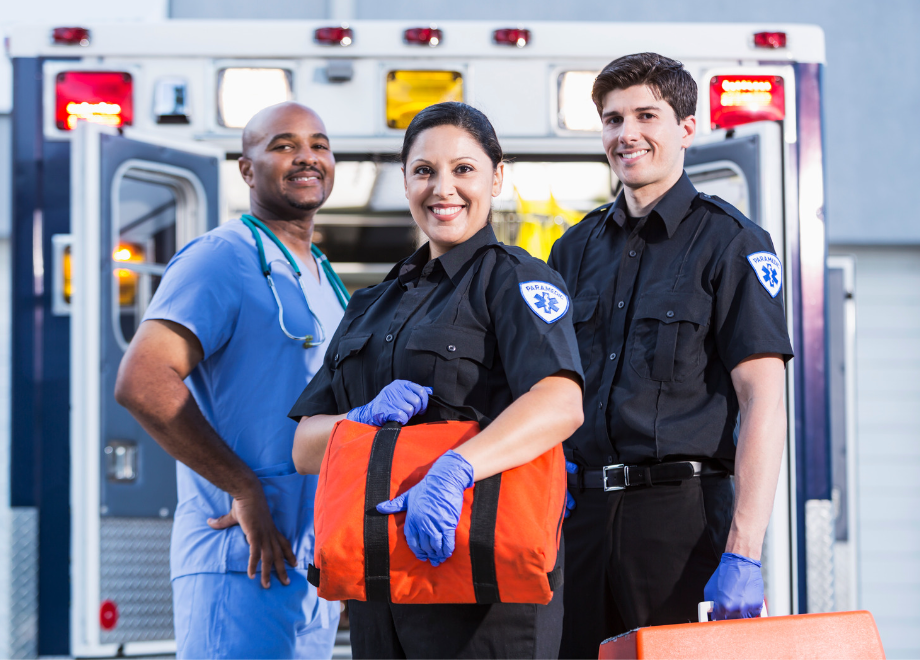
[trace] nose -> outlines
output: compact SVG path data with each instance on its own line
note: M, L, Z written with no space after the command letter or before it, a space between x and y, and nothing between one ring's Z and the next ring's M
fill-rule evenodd
M619 139L621 143L627 143L635 141L639 138L638 122L633 117L624 117L621 125L621 129Z
M448 199L455 191L455 187L452 174L448 172L446 173L438 173L434 180L433 194L442 199Z
M304 145L296 152L294 159L294 164L302 165L305 164L316 164L318 160L316 153L308 145Z

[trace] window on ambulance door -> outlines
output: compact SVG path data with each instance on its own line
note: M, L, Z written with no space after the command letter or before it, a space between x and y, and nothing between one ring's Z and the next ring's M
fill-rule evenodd
M159 284L166 265L181 245L189 239L187 225L193 216L197 195L188 180L174 175L138 167L127 169L116 183L113 216L115 232L111 252L113 283L112 292L114 332L119 343L124 350L133 337Z
M748 182L744 174L736 164L729 161L718 161L694 166L687 166L686 171L691 181L699 192L719 197L731 204L746 216L750 218L750 198Z

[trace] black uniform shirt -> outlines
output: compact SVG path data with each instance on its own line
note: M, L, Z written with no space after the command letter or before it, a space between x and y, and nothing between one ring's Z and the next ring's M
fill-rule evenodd
M289 413L294 419L317 414L340 414L370 401L394 379L406 379L430 388L451 404L470 406L493 419L540 380L564 370L574 373L583 384L582 373L572 321L571 302L559 275L523 250L498 243L489 225L465 242L430 262L427 244L395 267L381 284L355 292L330 343L323 364ZM414 417L410 424L456 417L430 404L427 414Z
M793 356L783 308L782 268L768 233L723 200L698 193L685 173L631 233L626 226L627 208L622 193L615 203L594 210L555 243L548 263L561 273L574 299L574 322L585 375L585 423L565 444L568 457L583 466L595 467L613 463L652 464L664 460L717 458L732 466L735 452L733 433L739 409L729 372L741 361L754 354L779 353L787 360Z

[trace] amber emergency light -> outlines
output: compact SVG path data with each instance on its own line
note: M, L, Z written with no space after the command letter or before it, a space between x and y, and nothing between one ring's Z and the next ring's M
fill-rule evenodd
M710 104L712 129L729 128L758 121L777 121L785 118L784 78L776 76L734 75L712 77L710 85Z
M124 268L115 268L114 273L117 278L119 287L119 304L123 307L134 305L136 300L138 277L137 273ZM112 259L116 262L144 262L144 257L143 249L137 245L126 243L121 243L113 250Z
M80 120L115 127L131 125L133 121L133 83L131 75L124 72L74 71L68 71L57 74L55 85L55 119L57 128L67 131L74 129Z
M408 71L400 70L388 72L386 83L386 119L388 127L398 129L405 129L418 112L427 107L441 102L452 101L463 102L463 81L462 74L454 71L422 70Z

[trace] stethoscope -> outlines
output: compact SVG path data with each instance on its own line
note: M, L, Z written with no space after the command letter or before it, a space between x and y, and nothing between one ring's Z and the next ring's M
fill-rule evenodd
M257 247L261 268L278 307L279 324L283 332L288 338L298 341L302 341L304 349L320 346L326 339L324 328L322 323L311 307L303 282L302 273L297 263L286 247L265 224L253 216L244 213L240 219L251 231ZM271 271L266 260L262 239L258 229L265 233L281 251L291 266L293 270L310 314L313 318L319 331L319 340L315 339L313 335L296 336L289 332L284 323L283 316L283 307L271 275ZM350 297L346 288L323 253L314 243L311 248L312 256L317 259L332 287L343 309L347 306Z

